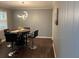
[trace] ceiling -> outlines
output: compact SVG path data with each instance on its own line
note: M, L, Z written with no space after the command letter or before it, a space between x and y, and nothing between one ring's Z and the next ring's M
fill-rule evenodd
M42 9L40 8L47 9L51 9L53 4L52 3L54 2L50 1L0 1L0 7L7 8L15 9L22 8L37 8ZM23 2L24 2L24 3L23 4Z

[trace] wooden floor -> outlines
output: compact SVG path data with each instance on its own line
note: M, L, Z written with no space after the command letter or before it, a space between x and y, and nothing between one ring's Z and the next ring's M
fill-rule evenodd
M33 50L29 49L31 48L26 48L20 49L18 53L17 53L12 57L9 58L13 58L54 58L54 53L52 45L53 41L50 39L46 39L42 38L44 39L34 39L35 44L37 47L37 49ZM11 50L11 49L6 46L8 44L6 42L4 43L0 46L0 58L8 58L9 57L8 54Z

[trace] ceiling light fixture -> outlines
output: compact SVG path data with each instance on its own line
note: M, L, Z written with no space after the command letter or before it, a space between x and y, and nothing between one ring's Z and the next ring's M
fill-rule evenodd
M24 4L24 1L20 2L23 4Z
M19 15L17 15L17 17L22 18L24 21L28 16L28 15L27 11L23 11L23 14Z
M19 1L20 4L24 4L26 2L22 1Z

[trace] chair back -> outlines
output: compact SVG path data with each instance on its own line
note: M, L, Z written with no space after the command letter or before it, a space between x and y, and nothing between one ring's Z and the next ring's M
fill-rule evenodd
M4 29L4 33L9 32L9 29Z
M30 27L24 27L24 29L30 29Z
M25 33L18 33L20 34L16 42L15 41L15 45L19 46L23 46L25 43L25 38L24 37Z
M34 39L37 35L38 37L38 30L35 30L34 33Z
M13 42L17 40L17 35L9 32L5 32L4 35L5 33L6 42Z

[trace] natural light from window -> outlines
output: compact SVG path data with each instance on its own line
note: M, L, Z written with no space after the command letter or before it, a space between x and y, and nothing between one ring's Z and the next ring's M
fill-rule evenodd
M3 10L0 10L0 30L5 29L7 29L7 12Z

